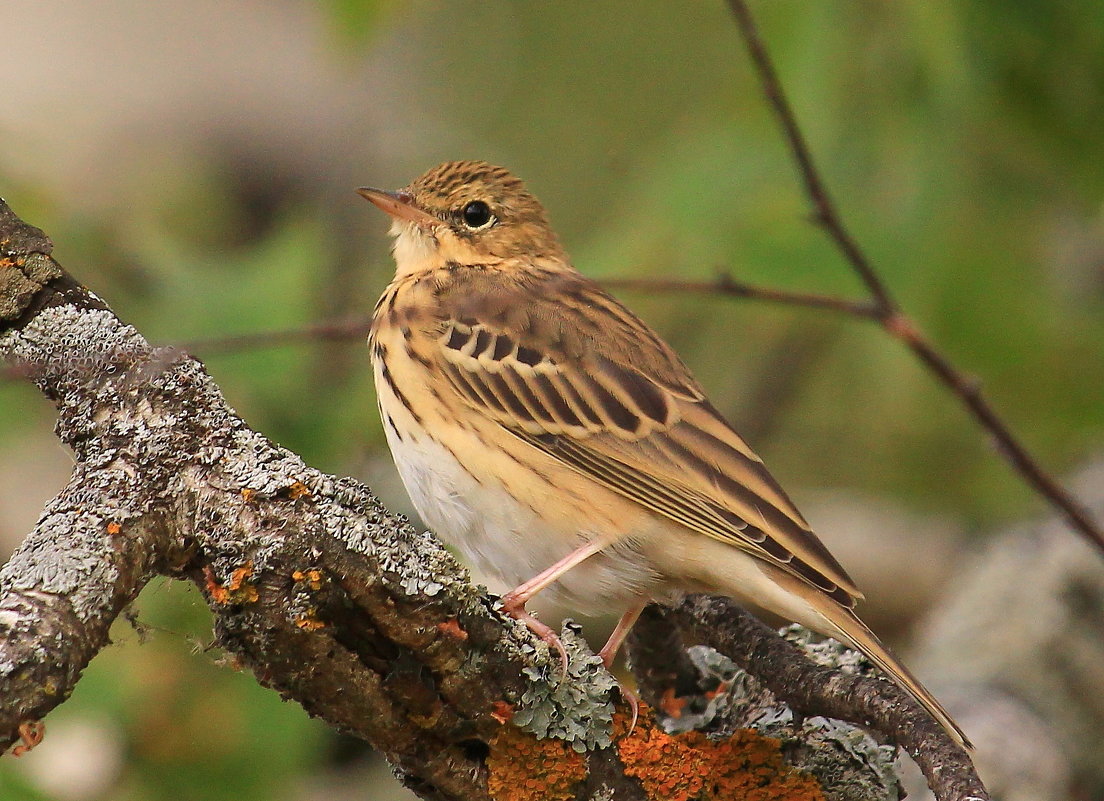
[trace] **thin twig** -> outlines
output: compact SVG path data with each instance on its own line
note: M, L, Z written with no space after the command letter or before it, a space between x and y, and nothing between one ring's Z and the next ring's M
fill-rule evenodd
M286 345L324 341L348 341L366 338L371 324L370 317L359 315L340 320L329 320L297 328L196 339L173 345L174 349L204 357L222 353L235 353L277 347ZM2 365L0 369L0 383L23 381L29 377L27 368L16 365Z
M709 294L720 294L781 304L834 311L866 319L879 320L880 310L873 302L811 293L793 292L748 284L734 279L727 274L721 274L713 281L683 281L672 279L633 278L629 277L607 279L601 282L606 288L653 292L679 292Z
M1019 441L981 393L977 381L960 372L922 334L912 320L903 313L880 276L844 225L817 169L791 107L788 102L749 8L744 0L727 0L737 22L769 103L778 118L818 224L829 236L866 287L873 302L873 313L858 315L876 319L889 334L907 345L926 367L965 404L976 421L991 434L1005 457L1021 477L1065 516L1073 528L1083 534L1100 550L1104 552L1104 531L1084 506L1041 466Z
M879 308L887 315L897 311L898 307L881 278L843 224L840 216L815 165L810 151L791 108L747 4L742 0L729 0L729 6L736 19L748 50L758 72L761 84L771 106L777 115L798 168L808 196L814 207L814 220L828 233L864 283Z
M1064 514L1071 525L1100 549L1104 551L1104 532L1089 510L1038 463L1014 435L1003 420L981 393L979 380L958 371L904 315L885 319L882 325L891 335L903 342L932 373L959 398L982 427L989 431L1000 451L1024 480Z
M206 356L216 353L235 352L281 346L294 343L320 341L344 341L366 337L371 324L370 318L360 315L340 320L326 321L298 328L192 340L175 346L182 350Z

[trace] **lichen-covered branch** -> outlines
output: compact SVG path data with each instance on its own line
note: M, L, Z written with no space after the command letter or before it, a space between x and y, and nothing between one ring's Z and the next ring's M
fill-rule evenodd
M67 697L90 659L105 644L108 626L153 574L191 579L202 589L212 610L219 644L235 653L263 682L334 726L371 742L388 757L418 794L433 799L578 799L735 798L753 781L766 799L833 797L813 775L795 770L782 756L798 747L745 730L714 742L695 732L665 734L647 713L630 733L613 679L570 626L563 633L571 660L567 674L525 627L502 615L431 535L419 533L384 509L362 483L325 475L251 429L231 410L201 364L177 350L155 349L52 261L47 237L19 220L0 201L0 359L38 385L58 406L58 435L77 457L74 474L0 575L0 745L7 746ZM888 753L874 772L890 770Z
M663 614L646 620L646 629L635 631L629 641L633 653L647 652L640 640L677 635L683 644L705 644L732 660L761 686L798 715L862 721L910 754L920 767L938 799L985 799L989 797L968 755L946 735L942 728L899 687L874 676L828 668L803 658L796 646L778 637L774 631L728 599L691 594L684 602ZM676 675L667 680L680 681Z
M86 664L107 642L110 624L123 608L135 598L154 571L158 550L150 547L158 525L153 516L131 517L128 509L105 502L98 492L105 485L82 484L88 472L78 467L68 485L47 507L38 525L0 573L0 630L5 635L0 651L0 685L4 701L0 706L0 743L6 748L14 739L20 725L37 721L46 711L68 697ZM129 518L125 537L119 520Z

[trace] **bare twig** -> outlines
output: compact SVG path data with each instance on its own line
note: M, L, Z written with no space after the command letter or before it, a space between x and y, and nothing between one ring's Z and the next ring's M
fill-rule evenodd
M906 344L929 370L966 405L975 420L990 433L1006 458L1023 480L1065 515L1071 526L1104 552L1104 530L1083 505L1075 498L1035 460L981 393L977 381L959 371L926 339L912 320L904 314L879 275L845 226L824 184L780 83L751 12L744 0L728 0L767 98L778 119L814 212L814 218L835 244L871 294L873 313L864 312L856 316L875 319L889 334ZM811 303L774 297L778 301L806 305ZM840 305L823 304L844 312Z
M236 352L274 347L305 342L324 341L344 341L366 337L371 323L370 318L362 315L339 320L325 321L300 328L198 339L183 343L176 347L187 352L196 352L206 356L215 353Z
M744 0L729 0L729 6L736 19L770 105L777 115L793 156L799 167L799 173L814 208L814 220L826 230L864 283L879 309L885 314L897 312L897 304L861 249L846 229L815 166L812 156L782 87L750 11Z
M753 285L733 279L728 273L722 273L713 281L685 281L674 279L632 278L614 278L605 280L601 283L609 289L624 289L651 292L678 292L708 294L719 294L780 304L840 312L848 315L874 320L878 320L879 308L874 303L864 300L854 300L821 294L794 292Z

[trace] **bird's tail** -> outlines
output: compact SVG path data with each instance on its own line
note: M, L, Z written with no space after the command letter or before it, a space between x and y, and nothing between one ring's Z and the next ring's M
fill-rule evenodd
M913 697L959 744L968 749L973 747L963 731L939 702L858 617L849 609L834 604L831 612L823 608L819 610L830 627L828 633L851 647L860 651L873 663Z

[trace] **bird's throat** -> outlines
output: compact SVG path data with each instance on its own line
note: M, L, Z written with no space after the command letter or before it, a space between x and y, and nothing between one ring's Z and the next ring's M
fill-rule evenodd
M445 226L431 229L403 220L395 220L390 231L395 238L393 249L396 265L396 277L437 270L447 266L466 265L486 266L502 260L488 252L477 249L469 242L456 236Z
M404 220L395 219L389 232L395 237L393 252L396 263L396 277L435 269L443 264L444 259L438 238L418 225Z

